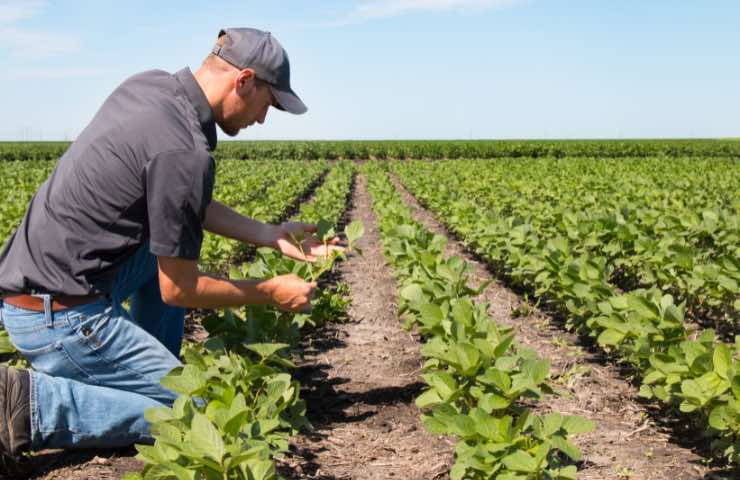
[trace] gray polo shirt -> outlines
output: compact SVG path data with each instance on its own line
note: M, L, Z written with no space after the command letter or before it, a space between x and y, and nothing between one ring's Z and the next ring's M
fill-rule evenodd
M91 122L61 158L52 174L35 194L19 227L7 242L0 258L0 292L29 292L80 295L110 292L118 268L147 240L153 255L195 259L199 257L203 237L202 226L206 208L211 201L215 175L215 163L210 153L216 146L217 139L213 113L202 90L188 68L173 74L155 70L135 75L122 83L104 103Z

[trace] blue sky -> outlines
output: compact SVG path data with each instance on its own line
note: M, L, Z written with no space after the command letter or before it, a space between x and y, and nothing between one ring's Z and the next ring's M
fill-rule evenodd
M266 123L241 132L239 139L303 139L708 137L740 137L740 1L689 0L395 0L253 2L249 1L74 1L0 0L0 85L3 113L0 123L0 140L73 139L85 126L107 95L124 79L137 72L154 68L175 71L186 65L197 69L221 26L249 26L270 30L290 54L293 86L310 108L302 117L271 110Z

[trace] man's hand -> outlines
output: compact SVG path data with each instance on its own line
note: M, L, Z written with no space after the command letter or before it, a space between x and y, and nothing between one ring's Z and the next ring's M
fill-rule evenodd
M316 283L309 283L294 274L284 275L265 280L254 279L234 280L210 276L199 272L196 261L178 258L159 256L158 261L160 290L163 302L169 305L190 308L220 308L228 306L257 305L271 305L283 311L302 312L310 311L311 306L310 302L314 291L317 287Z
M274 247L284 255L299 260L314 262L320 257L326 257L330 256L332 252L344 252L345 248L339 245L339 238L335 237L328 241L326 246L314 233L317 231L317 225L299 222L284 222L276 227L276 234L274 242Z
M310 301L317 286L315 282L308 283L296 275L292 274L288 274L271 278L260 283L258 289L263 290L271 300L272 305L282 311L295 312L309 312L311 307Z

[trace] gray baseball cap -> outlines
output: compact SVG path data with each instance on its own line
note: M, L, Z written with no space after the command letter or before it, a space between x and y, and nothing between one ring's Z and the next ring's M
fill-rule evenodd
M278 103L277 108L295 114L302 114L306 112L307 108L290 86L290 67L287 53L278 41L268 32L250 28L229 28L220 30L218 37L226 36L223 46L216 44L211 52L239 69L250 68L254 70L257 78L268 83L272 92Z

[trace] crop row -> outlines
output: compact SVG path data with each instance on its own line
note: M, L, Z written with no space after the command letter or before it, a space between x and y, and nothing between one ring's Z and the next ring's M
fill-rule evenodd
M690 316L706 323L711 321L729 337L737 331L740 312L740 196L736 187L740 182L740 161L725 159L620 159L540 159L524 163L513 160L483 161L451 161L432 164L417 161L398 166L399 173L413 181L437 183L450 203L446 209L460 211L465 203L485 213L471 218L470 235L484 235L493 226L488 217L505 220L504 228L513 234L510 247L507 238L496 232L488 243L489 249L498 248L494 256L516 256L519 252L538 249L549 240L565 243L569 251L605 258L612 282L623 290L656 286L687 304ZM507 264L512 270L538 268L530 265L531 258L519 256L517 262L512 258Z
M570 440L573 435L591 430L593 423L579 416L565 416L557 412L539 417L523 404L523 399L537 400L552 392L547 383L550 362L538 357L536 353L517 344L511 329L500 326L487 314L487 305L473 302L485 285L476 290L468 286L469 265L459 257L443 258L445 238L431 233L413 220L409 208L405 205L380 163L368 163L364 168L379 226L386 258L394 269L399 285L399 310L407 328L415 327L425 339L421 352L424 358L423 375L428 387L415 401L424 410L423 421L429 432L458 437L451 479L576 479L576 466L571 463L581 461L581 452Z
M457 189L454 180L450 178L445 187L429 168L419 174L420 165L395 164L395 170L404 185L471 249L483 257L513 284L533 292L540 302L563 315L568 325L583 334L590 335L606 350L633 366L642 384L639 394L648 398L657 398L667 406L686 414L711 441L712 447L733 462L740 461L740 335L732 346L719 342L713 329L701 330L685 320L685 302L677 303L672 295L657 288L639 289L624 293L609 282L611 271L607 258L578 247L579 236L540 236L538 230L524 221L517 211L506 205L511 199L503 194L496 214L480 204L480 199ZM479 182L484 173L477 177L466 174L461 182ZM541 194L547 199L550 192L542 189ZM558 198L552 198L552 203L558 206Z
M0 165L0 188L4 194L4 200L0 204L0 242L5 243L20 222L33 195L38 188L53 170L55 162L49 161L35 161L17 161L7 162Z
M477 140L431 141L416 140L394 141L221 141L213 155L218 159L292 159L299 160L322 159L388 159L429 158L433 159L450 158L561 157L585 156L590 157L646 157L655 156L740 157L740 142L731 140L702 139L698 140ZM62 156L69 144L65 142L1 142L0 147L0 160L55 160Z
M290 359L291 352L297 347L301 329L305 324L318 324L341 317L347 304L340 294L325 288L314 300L311 314L289 314L264 306L247 306L240 310L226 309L209 316L202 322L209 332L209 339L203 344L189 346L184 352L185 365L173 371L162 380L163 385L181 394L171 409L165 407L149 410L146 415L155 439L154 445L137 445L139 457L146 465L143 472L128 474L127 479L176 479L180 480L211 479L270 480L279 478L273 458L288 451L288 436L310 427L305 415L305 404L300 398L300 385L289 373L294 366ZM353 176L353 165L342 164L332 169L312 200L301 207L300 219L321 223L319 235L326 239L330 238L346 204ZM295 273L310 281L322 269L330 269L337 256L320 265L313 265L280 257L267 249L260 249L254 262L231 270L235 277L265 278L280 274ZM347 227L346 235L351 245L361 234L361 226L354 224Z

